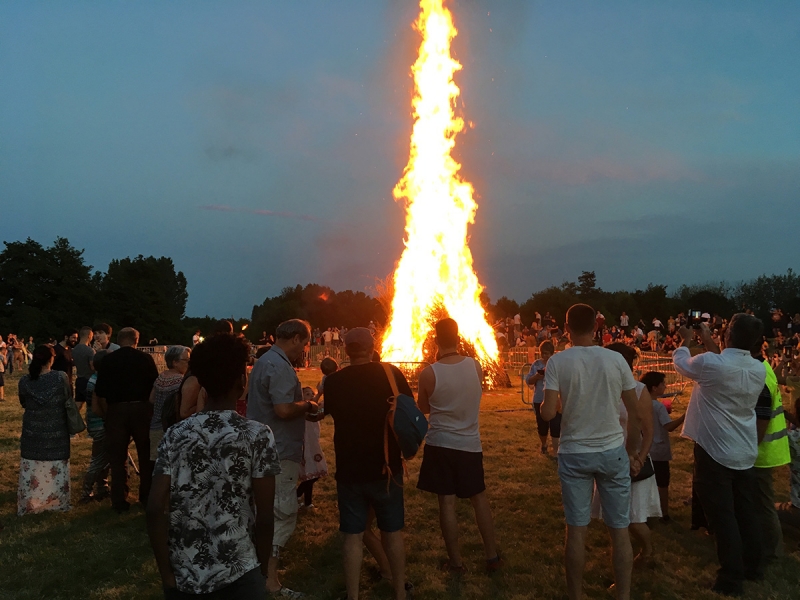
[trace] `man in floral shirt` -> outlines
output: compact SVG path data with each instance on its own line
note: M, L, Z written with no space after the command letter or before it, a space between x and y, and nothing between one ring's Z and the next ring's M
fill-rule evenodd
M190 369L208 395L205 409L170 427L159 446L152 487L147 509L148 531L163 584L165 599L203 598L233 600L263 599L268 561L272 548L275 477L281 471L273 434L267 426L242 417L235 412L236 401L244 392L249 347L243 340L231 334L220 334L195 346L190 361Z

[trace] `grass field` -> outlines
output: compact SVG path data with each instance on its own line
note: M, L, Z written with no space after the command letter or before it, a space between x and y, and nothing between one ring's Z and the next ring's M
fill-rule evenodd
M409 580L415 584L415 598L565 598L563 558L563 518L555 460L539 454L533 412L524 408L515 389L487 393L484 397L481 425L488 490L506 566L491 578L484 573L480 540L467 501L460 505L462 543L468 574L454 579L435 569L445 554L439 531L436 498L415 489L420 458L409 462L410 477L406 487L406 542ZM76 507L69 512L16 517L16 497L22 410L17 401L16 376L6 376L6 400L0 410L0 599L154 599L162 597L160 583L144 529L144 513L136 506L124 516L115 515L108 502ZM713 539L689 530L689 510L682 502L690 494L691 444L673 433L672 524L652 524L658 568L634 573L634 598L669 599L719 598L708 590L716 571ZM298 529L285 552L284 584L320 599L338 598L345 589L340 560L335 484L331 475L315 485L316 514L300 514ZM800 557L797 530L786 534L787 556L769 570L766 582L746 585L747 599L800 599ZM610 598L606 588L612 583L608 537L602 525L594 522L590 530L585 589L589 598ZM79 498L81 477L89 461L90 443L84 433L72 441L72 504ZM362 598L391 598L390 585L378 580L374 562L367 557L362 575ZM332 423L322 423L323 444L329 465L333 469ZM788 499L788 467L775 473L779 501ZM305 384L317 383L320 373L306 370L300 374ZM688 395L676 401L676 415L683 411Z

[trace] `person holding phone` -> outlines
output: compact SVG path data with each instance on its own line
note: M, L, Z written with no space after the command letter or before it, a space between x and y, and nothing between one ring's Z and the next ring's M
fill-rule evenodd
M557 455L560 441L561 413L557 413L555 417L548 422L541 417L540 409L544 398L544 381L546 365L554 353L554 345L549 341L543 341L539 347L541 358L534 361L526 378L526 383L534 388L533 405L536 417L538 434L541 442L541 454L548 454L547 446L548 432L551 438L554 454Z

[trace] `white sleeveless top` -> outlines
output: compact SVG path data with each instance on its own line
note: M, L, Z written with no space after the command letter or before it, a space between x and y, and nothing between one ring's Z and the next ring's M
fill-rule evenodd
M478 423L480 402L482 394L482 387L476 370L474 358L466 357L460 362L455 364L434 363L432 366L436 379L434 391L429 400L431 409L426 443L430 445L470 452L482 452Z

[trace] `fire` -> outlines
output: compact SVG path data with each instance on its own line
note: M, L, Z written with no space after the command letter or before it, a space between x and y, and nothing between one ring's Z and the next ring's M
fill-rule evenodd
M496 341L480 301L482 288L473 269L473 260L468 244L468 226L473 223L477 205L473 197L473 186L459 176L460 165L451 155L456 135L464 129L464 121L454 114L455 101L460 92L453 80L454 73L463 67L450 56L450 43L457 33L449 10L442 6L442 0L420 0L421 11L416 27L423 37L418 58L412 68L415 85L415 96L412 103L415 117L410 147L410 156L402 178L393 191L395 200L405 200L407 213L405 248L395 270L391 320L383 338L382 355L385 361L423 361L423 345L431 329L431 322L440 308L458 322L461 337L474 346L477 358L484 364L496 362L498 352Z

